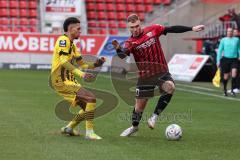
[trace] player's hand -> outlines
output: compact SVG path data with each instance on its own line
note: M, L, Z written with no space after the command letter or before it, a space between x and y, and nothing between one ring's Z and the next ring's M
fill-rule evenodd
M195 32L198 32L204 30L205 26L203 25L198 25L196 26L195 26L191 29Z
M85 72L83 76L84 81L87 82L93 82L95 80L96 76L94 74Z
M120 49L120 45L118 41L117 40L113 40L112 43L113 47L117 50L118 49Z
M221 67L220 66L220 63L217 63L217 68Z
M95 67L99 67L103 65L103 63L107 62L106 61L106 58L105 57L101 57L99 60L98 58L94 64Z

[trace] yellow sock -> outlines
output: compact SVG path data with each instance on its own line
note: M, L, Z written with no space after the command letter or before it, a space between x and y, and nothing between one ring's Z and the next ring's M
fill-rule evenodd
M93 130L93 124L94 114L96 103L87 103L86 105L85 114L86 124L86 128L87 132L89 130Z
M83 109L81 109L77 115L76 115L72 121L70 121L68 125L67 126L67 127L74 128L82 121L85 119L85 113Z

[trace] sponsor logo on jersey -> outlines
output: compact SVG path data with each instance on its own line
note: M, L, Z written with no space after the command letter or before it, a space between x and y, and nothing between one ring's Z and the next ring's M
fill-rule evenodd
M152 37L153 36L152 32L149 32L146 34L148 37Z
M59 46L62 47L66 47L66 40L60 40L59 42Z
M151 45L156 43L156 42L155 38L152 38L147 41L136 47L137 50L144 48L150 47Z

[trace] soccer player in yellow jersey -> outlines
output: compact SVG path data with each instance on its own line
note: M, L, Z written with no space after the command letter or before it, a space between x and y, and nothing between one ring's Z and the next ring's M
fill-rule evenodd
M86 120L86 139L101 139L101 137L96 134L93 129L94 112L96 104L96 98L91 92L87 90L78 83L75 78L74 75L82 78L86 80L90 80L95 77L93 74L84 72L82 71L74 65L76 63L80 68L85 69L93 69L101 66L105 61L104 57L97 59L95 63L88 62L84 62L79 51L78 53L76 46L73 42L74 39L78 39L81 32L80 21L74 17L70 17L65 20L63 26L65 34L59 37L56 42L54 49L53 57L52 62L51 77L51 81L52 85L56 92L62 96L74 106L78 105L82 108L79 112L69 124L61 129L61 133L72 136L80 134L74 129L81 121Z

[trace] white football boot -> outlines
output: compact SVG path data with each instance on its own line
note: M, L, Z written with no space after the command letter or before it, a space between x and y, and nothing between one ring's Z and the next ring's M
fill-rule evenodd
M126 137L130 136L138 131L138 127L137 127L132 126L128 128L122 132L120 136L122 137Z
M148 120L148 126L150 129L154 129L156 123L158 118L158 115L157 114L153 114Z

